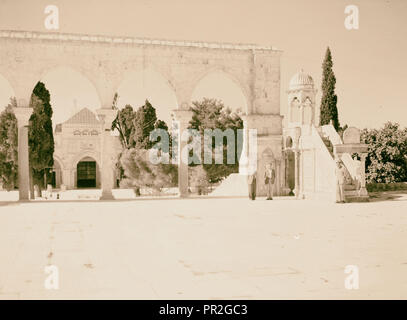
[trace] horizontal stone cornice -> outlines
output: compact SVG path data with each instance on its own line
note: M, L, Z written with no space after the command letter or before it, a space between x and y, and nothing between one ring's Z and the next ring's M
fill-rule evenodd
M176 40L154 39L133 37L117 36L96 35L86 34L61 33L51 32L27 31L5 30L0 30L0 38L21 39L35 39L40 40L65 41L85 42L98 43L119 44L148 45L153 45L179 47L191 47L213 49L236 50L245 50L272 51L281 52L272 46L262 46L254 44L242 44L210 42L205 42L181 40Z

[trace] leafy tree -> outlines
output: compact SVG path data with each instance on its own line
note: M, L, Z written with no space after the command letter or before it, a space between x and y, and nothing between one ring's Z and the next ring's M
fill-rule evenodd
M372 183L372 182L383 183L402 182L407 181L407 128L403 129L400 129L399 124L388 122L380 130L374 129L370 130L366 129L362 130L361 135L362 140L368 145L368 155L366 161L366 176L367 182Z
M132 139L132 133L134 130L134 125L133 121L135 115L132 106L127 105L122 109L117 111L117 115L115 119L112 123L112 130L117 129L119 133L120 140L123 148L127 149L135 145L134 141Z
M322 94L320 112L320 126L324 125L329 124L331 119L336 130L340 127L338 118L337 99L337 95L335 94L335 90L336 78L332 69L333 64L331 52L329 46L326 51L325 57L322 66L323 71L322 84Z
M130 148L123 151L120 161L123 168L125 177L121 182L121 187L136 187L134 188L148 187L158 191L165 187L171 187L177 184L177 173L176 166L169 164L152 164L149 159L148 149Z
M149 136L151 131L158 128L168 131L168 126L164 121L157 119L155 108L151 104L147 99L144 105L135 111L131 105L126 105L123 109L119 110L115 119L112 124L112 130L118 130L123 149L127 149L136 147L142 149L148 149L152 147L153 143L149 141ZM114 98L113 109L118 109Z
M155 108L151 104L147 99L144 105L135 111L130 105L126 105L123 109L119 110L115 119L112 124L112 130L117 129L123 150L119 156L116 167L120 170L121 187L135 187L138 194L141 187L150 187L159 191L162 187L173 185L177 180L177 167L171 164L164 164L154 165L146 158L148 154L147 150L153 147L155 143L151 142L149 138L151 131L158 128L168 131L168 126L164 121L157 119ZM117 110L117 93L114 99L112 108ZM165 153L171 150L164 150Z
M235 132L235 146L237 146L237 130L243 128L243 121L240 117L238 112L233 113L230 109L225 107L221 101L214 99L205 98L201 101L194 101L192 108L193 114L189 128L195 129L199 131L202 138L202 158L203 160L204 136L204 129L218 129L222 130L231 129ZM239 166L238 161L240 154L237 154L237 147L235 151L235 164L227 164L227 141L224 137L223 146L223 164L215 164L214 161L210 164L203 164L203 167L207 174L210 183L216 183L226 177L230 174L238 171ZM212 148L215 149L215 142L212 140Z
M54 149L54 141L52 123L51 117L53 113L50 101L50 95L43 82L38 82L33 91L30 102L30 105L33 109L33 113L30 118L28 135L29 139L29 158L33 181L36 185L46 187L48 171L53 167L54 161L53 157Z
M150 149L153 144L149 138L150 132L154 130L157 121L156 110L147 99L144 105L139 108L135 113L134 118L134 129L132 138L136 144L137 148L146 149ZM162 120L159 125L165 124Z
M14 114L13 107L17 106L15 98L13 98L5 109L0 115L0 184L8 191L13 189L17 186L18 176L18 127L17 120Z

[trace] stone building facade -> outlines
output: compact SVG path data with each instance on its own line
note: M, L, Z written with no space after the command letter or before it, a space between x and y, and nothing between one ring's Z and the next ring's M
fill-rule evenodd
M101 181L102 153L109 154L112 158L116 157L120 152L120 143L118 137L110 136L111 142L110 148L104 148L103 124L91 110L84 108L63 123L56 126L54 136L55 143L54 160L54 172L55 177L54 182L55 187L60 188L62 184L68 189L101 187Z

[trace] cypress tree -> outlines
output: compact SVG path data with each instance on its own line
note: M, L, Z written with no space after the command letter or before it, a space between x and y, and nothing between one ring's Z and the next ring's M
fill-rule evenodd
M52 124L52 120L51 120L53 112L50 102L50 94L43 82L38 82L33 91L30 103L33 109L33 113L30 118L29 133L29 155L30 165L34 182L40 186L46 187L48 173L53 166L54 162L53 158L54 148L54 141Z
M18 142L18 131L17 120L14 114L13 108L17 106L15 98L12 98L10 103L3 112L0 113L0 183L6 190L13 190L17 186L18 170L18 152L17 148Z
M324 60L322 66L323 71L322 84L322 94L320 112L320 125L324 125L329 124L332 119L333 125L337 131L340 127L338 118L337 101L337 95L335 94L335 90L336 78L332 69L333 64L331 52L329 46L326 51Z

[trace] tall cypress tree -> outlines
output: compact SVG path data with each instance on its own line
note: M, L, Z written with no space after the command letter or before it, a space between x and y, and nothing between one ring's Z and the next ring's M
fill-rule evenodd
M18 153L17 149L18 141L18 130L17 121L13 110L17 105L15 98L12 98L10 103L3 112L0 113L0 184L2 184L4 189L11 190L17 186L18 170Z
M337 101L337 95L335 94L335 90L336 78L332 69L333 64L331 52L329 46L326 51L324 60L322 66L323 71L322 84L322 94L320 112L320 125L324 125L329 124L332 119L333 125L337 131L340 127L338 118Z
M53 112L50 102L50 94L43 82L38 82L33 91L30 103L33 110L33 112L30 118L29 134L29 155L30 165L32 172L33 182L41 186L46 187L48 173L53 166L54 162L53 158L54 148L54 141L52 124L52 120L51 120Z
M134 125L134 129L132 133L132 138L133 142L137 148L148 149L152 148L153 144L149 139L150 132L154 130L157 119L156 110L147 99L144 105L142 106L135 112L133 120Z

